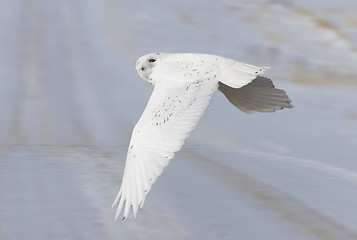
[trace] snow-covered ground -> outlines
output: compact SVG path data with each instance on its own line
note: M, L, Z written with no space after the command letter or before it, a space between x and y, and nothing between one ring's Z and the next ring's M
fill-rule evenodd
M357 239L357 16L357 2L352 0L334 1L232 1L163 1L111 0L89 1L1 0L0 8L0 239L290 239ZM123 224L113 221L115 213L110 207L119 188L132 128L140 116L153 88L139 78L133 65L139 56L153 51L170 52L198 52L218 54L253 64L272 67L266 75L272 78L277 87L286 90L293 101L294 108L270 114L257 113L250 115L242 113L229 103L222 94L217 93L201 122L186 143L155 184L136 220L131 218Z

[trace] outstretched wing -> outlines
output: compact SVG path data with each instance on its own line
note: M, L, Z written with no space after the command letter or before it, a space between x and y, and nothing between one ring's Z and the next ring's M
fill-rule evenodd
M254 111L263 112L273 112L278 109L288 108L292 108L291 101L284 90L276 89L274 85L270 79L262 76L257 76L253 81L246 85L240 88L233 88L226 85L220 82L219 85L219 89L227 98L230 102L238 108L247 113L253 113Z
M218 86L218 81L213 81L208 78L194 81L170 81L170 84L164 81L156 81L155 87L144 112L135 127L133 131L128 151L122 184L119 192L113 204L113 208L118 203L118 208L115 219L117 219L124 206L124 211L123 222L127 218L131 207L132 207L135 218L139 206L142 207L144 203L146 195L150 192L151 186L162 172L174 155L182 146L185 140L196 125L208 106L212 97Z

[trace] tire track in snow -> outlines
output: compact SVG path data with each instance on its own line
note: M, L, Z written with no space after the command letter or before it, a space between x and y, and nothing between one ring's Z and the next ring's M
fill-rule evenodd
M36 4L31 4L30 9L32 10L27 13L27 18L32 20L32 26L36 26L33 28L27 29L26 41L28 49L26 61L27 61L26 67L23 74L22 79L28 83L26 88L27 94L27 98L23 104L24 108L23 124L28 136L32 136L28 139L28 143L32 144L49 143L53 142L53 126L52 128L51 109L52 109L48 100L48 81L50 77L49 69L48 69L50 61L49 57L46 54L44 47L46 40L45 18L44 13L46 11ZM23 10L28 11L28 6ZM38 13L38 9L42 9L42 11Z
M16 83L17 86L13 89L16 91L12 93L13 97L9 102L12 104L11 108L13 109L11 115L10 120L9 133L10 131L8 142L11 143L27 143L27 137L25 134L24 126L22 124L20 120L22 116L24 109L23 102L25 101L24 97L26 92L27 82L23 78L24 73L16 75L17 79L13 79ZM19 46L13 46L13 48L19 47L17 63L18 65L17 67L20 73L26 72L28 58L27 54L29 46L28 44L23 44L22 40L25 42L25 35L27 31L25 24L21 24L17 30L17 35L21 40ZM24 19L23 22L30 23L29 19L32 19L26 15L31 12L31 8L28 6L21 6L28 11L26 12L20 10Z
M237 153L246 153L246 154L264 158L270 161L277 161L286 162L294 164L299 167L308 168L321 172L337 179L357 185L357 173L351 170L344 168L336 166L316 160L307 158L290 156L283 154L269 152L265 152L247 145L243 145L238 142L233 138L226 136L219 132L215 131L210 128L210 133L214 133L215 137L214 139L206 134L208 132L202 132L199 134L195 134L193 137L197 144L203 144L209 149L213 147L216 148L219 146L230 150ZM235 149L240 149L237 151L233 150Z
M78 37L79 27L78 18L74 17L72 10L74 7L75 3L66 1L61 1L56 4L56 17L63 25L62 30L65 33L62 37L61 48L64 63L64 67L68 72L65 76L69 78L66 80L69 86L69 89L62 89L62 91L69 91L69 97L71 122L76 130L78 135L81 137L80 144L85 144L94 145L97 141L91 130L88 126L88 122L91 118L91 116L82 117L82 113L87 114L100 110L100 108L96 106L95 102L96 95L94 94L88 81L89 77L84 75L89 69L85 69L80 62L80 57L76 54L80 48ZM97 109L93 110L94 106Z
M357 239L357 232L342 225L342 224L326 215L311 208L302 202L277 189L262 182L242 172L240 172L226 165L222 164L218 161L193 150L187 150L187 153L199 164L211 166L205 171L210 171L212 168L212 175L225 183L237 191L243 192L256 201L263 208L272 210L296 226L298 230L320 240L338 240L342 239L347 240L353 240ZM217 170L226 174L223 176L218 176L215 174Z
M73 98L74 106L78 113L77 117L76 125L81 127L82 133L86 135L86 144L95 145L105 143L112 132L112 128L108 127L109 121L109 112L104 110L103 104L100 100L101 97L105 97L105 93L101 92L96 88L96 84L102 80L96 78L98 72L103 70L99 67L94 69L91 64L94 59L88 59L88 54L91 58L96 56L92 55L96 48L101 49L103 42L97 39L96 34L101 34L95 31L95 26L90 25L86 18L89 12L83 13L79 11L88 11L87 2L84 6L80 3L69 1L61 1L58 7L63 22L66 27L65 52L64 51L67 61L67 66L71 73ZM89 45L94 49L83 48L83 44ZM87 39L95 39L95 45L90 45L94 42L87 41ZM94 15L91 19L96 23Z
M7 157L11 150L11 147L2 145L0 145L0 166L1 164L0 173L0 191L1 193L1 188L4 187L1 183L3 183L2 179L3 177L4 172L6 169L6 167L4 167L5 157ZM5 229L6 218L4 218L0 207L0 239L8 239L6 238L5 237L5 233L6 227ZM0 195L0 206L4 206L5 205L4 202L3 195Z
M45 95L46 89L45 75L47 74L42 47L44 37L44 33L41 18L41 14L39 14L37 6L34 2L28 1L19 8L15 10L21 12L22 19L21 23L16 30L16 37L22 39L18 42L14 41L15 46L11 48L18 49L17 62L19 72L16 79L10 79L16 82L17 86L12 94L15 97L12 99L13 105L13 111L11 120L10 137L9 142L19 144L36 144L42 141L48 141L45 136L49 136L48 126L49 122L48 115L48 107Z
M58 66L53 66L54 62L50 60L54 57L46 46L53 44L52 34L57 35L56 28L50 25L50 18L58 13L58 9L49 7L48 2L43 4L38 1L24 1L15 11L20 11L23 18L16 32L16 37L21 39L18 44L15 40L13 48L18 50L17 62L19 71L18 77L11 80L16 81L17 86L12 93L13 98L11 101L13 111L11 116L10 137L9 142L19 144L44 144L59 143L58 139L66 139L66 135L65 131L59 130L57 126L65 124L62 120L53 115L53 110L58 109L59 105L63 104L63 101L51 101L50 96L55 91L62 92L61 97L68 96L67 90L61 82L58 86L63 87L50 90L51 81L59 80L59 78L53 79L56 73L52 70ZM68 116L65 122L69 121L70 125L76 125L70 135L82 139L80 142L85 143L88 138L83 130L82 123L74 114L69 114L68 110L64 113ZM62 47L61 38L55 39L58 44L58 48ZM77 92L71 92L70 97L76 96ZM61 69L62 72L68 72L68 69ZM63 57L60 61L67 62ZM73 108L72 104L65 107ZM65 42L69 41L64 37ZM58 51L64 51L63 48ZM59 58L64 55L58 55Z

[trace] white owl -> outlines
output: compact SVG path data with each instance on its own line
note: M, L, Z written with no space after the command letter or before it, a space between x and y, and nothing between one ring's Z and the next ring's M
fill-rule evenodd
M201 118L209 104L214 93L219 90L226 96L231 103L246 113L261 112L272 112L277 109L292 108L291 101L283 90L276 89L270 79L258 76L266 71L268 67L257 67L215 55L184 53L151 53L139 58L136 63L136 68L141 78L155 86L145 110L133 130L126 161L124 174L121 187L112 207L119 205L115 218L116 220L125 204L123 221L127 220L131 207L135 218L139 207L143 207L145 199L156 179L174 156L175 152L180 150L185 140Z

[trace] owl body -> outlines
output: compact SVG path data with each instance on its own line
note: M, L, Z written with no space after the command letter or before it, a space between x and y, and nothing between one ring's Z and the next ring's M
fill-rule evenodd
M120 212L124 208L123 222L127 219L131 208L136 218L138 208L142 207L152 185L174 156L176 152L180 150L185 140L198 123L208 106L214 94L217 90L221 91L233 105L247 113L260 112L272 112L278 109L291 108L291 101L283 90L276 89L271 80L259 75L266 71L268 67L258 67L215 55L187 53L152 53L140 57L135 64L138 74L146 81L154 85L154 90L142 115L133 130L128 150L123 179L119 192L112 206L119 204L115 219L119 216Z

